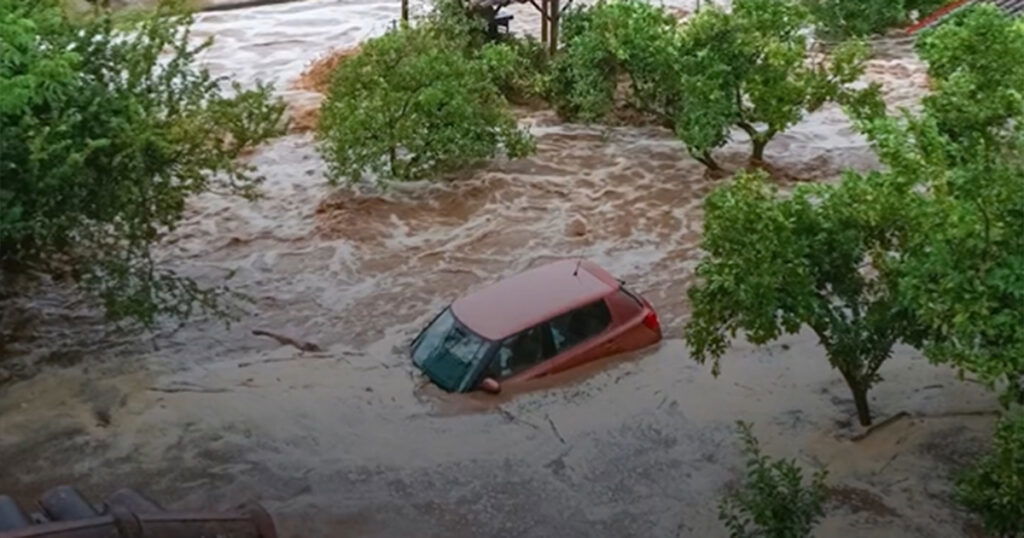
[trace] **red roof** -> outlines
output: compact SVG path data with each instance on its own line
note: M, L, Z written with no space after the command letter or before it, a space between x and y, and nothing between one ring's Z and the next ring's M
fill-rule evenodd
M592 262L573 260L564 260L529 270L491 285L456 300L452 305L452 311L461 322L476 333L490 340L499 340L577 307L596 301L618 288L619 282L604 270ZM573 275L579 262L579 271Z

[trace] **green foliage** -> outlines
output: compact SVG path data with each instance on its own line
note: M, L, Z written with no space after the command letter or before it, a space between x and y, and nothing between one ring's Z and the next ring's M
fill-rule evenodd
M628 76L633 83L633 90L638 93L657 91L676 93L672 87L662 87L673 82L660 79L665 74L676 70L670 66L677 56L676 38L677 26L676 20L662 8L639 0L618 0L609 2L600 2L594 6L574 9L563 18L562 51L553 61L549 91L551 100L563 116L586 121L601 121L614 109L616 92L621 77Z
M533 151L533 139L519 128L495 82L510 83L509 55L499 48L485 47L483 55L467 49L466 41L444 35L428 23L421 26L400 28L368 42L361 53L342 64L334 75L327 99L322 108L319 136L321 151L328 162L332 179L358 181L368 170L380 181L391 179L411 180L435 177L492 157L501 149L514 158Z
M961 11L936 28L928 31L917 42L917 50L928 65L928 71L935 91L925 99L927 114L936 120L940 131L958 144L990 143L1002 133L1007 131L1011 118L1024 118L1024 25L1009 18L996 6L981 4Z
M868 52L864 44L847 43L818 63L808 63L806 39L801 32L808 21L807 11L794 0L736 0L731 13L712 7L701 10L690 22L681 25L662 9L634 0L615 0L577 11L568 20L563 51L554 61L551 90L558 109L566 116L593 122L604 118L614 106L618 81L628 75L634 106L673 130L694 157L713 169L719 167L710 154L728 141L735 126L745 131L752 140L754 160L762 160L764 148L771 139L829 100L879 109L877 87L854 91L850 85L861 75Z
M960 476L957 481L955 494L958 502L979 516L988 532L1004 538L1024 538L1024 413L1019 410L1001 418L995 434L993 450Z
M904 210L890 214L889 228L901 230L883 269L899 291L900 300L916 317L913 341L932 361L952 363L992 384L1003 381L1011 391L1005 395L1008 400L1024 398L1017 382L1024 370L1024 252L1024 108L1024 68L1017 59L1024 57L1024 27L1011 21L988 5L967 9L961 16L924 37L920 46L937 90L925 99L920 114L903 113L897 117L874 117L861 123L889 170L885 180L895 187L889 196L898 199Z
M861 37L882 33L888 29L909 23L914 16L920 18L928 15L952 0L804 0L820 35L832 39L838 38Z
M487 24L485 19L470 12L467 0L436 0L421 29L433 33L435 37L462 43L466 48L477 48L484 45L487 40Z
M0 236L4 261L63 271L69 266L78 281L101 296L112 318L130 318L150 326L162 315L185 317L198 308L224 314L218 298L225 290L203 288L156 265L150 254L151 246L180 221L188 197L214 189L254 198L260 178L236 159L253 146L281 132L283 105L271 99L269 87L221 89L222 82L196 66L196 56L210 44L191 46L188 41L189 17L162 9L125 29L105 13L71 21L55 1L0 0L0 171Z
M862 424L870 422L865 392L879 379L877 372L896 341L917 345L932 361L953 363L994 385L1000 381L1017 391L1024 367L1024 202L1024 118L1018 98L1024 91L1016 60L1024 55L1024 43L1016 33L1024 30L987 7L969 9L962 20L929 36L922 46L937 88L925 101L922 112L885 118L874 108L861 108L861 124L888 168L885 173L848 174L839 185L800 186L790 197L780 197L756 177L744 176L708 197L704 249L709 254L697 268L700 283L689 291L695 313L687 329L687 340L697 360L722 356L730 339L742 331L751 342L764 343L806 325L816 332L829 358L851 388ZM1020 400L1024 394L1012 391L1006 398ZM986 60L994 50L1006 58Z
M702 249L708 253L695 271L700 282L689 290L694 315L686 328L686 338L693 357L700 362L713 358L715 374L730 340L740 332L752 343L762 344L806 326L815 332L832 366L838 370L851 389L861 425L871 424L866 392L879 380L878 370L908 330L908 315L897 303L888 282L865 270L877 252L883 252L887 236L879 227L885 215L900 208L886 202L871 178L849 177L839 185L801 185L789 196L782 196L766 182L763 173L743 174L710 195L705 203L706 218Z
M824 469L814 473L808 484L804 484L803 473L794 460L772 459L762 453L759 443L752 433L750 425L740 421L738 427L743 445L743 452L746 457L746 478L742 488L721 499L719 506L719 520L725 524L731 538L801 538L809 536L814 527L824 514L823 504L826 494L825 480L827 473Z
M828 37L862 37L880 33L889 28L906 21L909 8L903 0L806 0L806 4L820 30ZM924 3L919 0L915 4Z
M916 12L919 18L921 18L931 14L939 8L947 4L951 0L905 0L904 4L908 15Z
M853 90L850 85L862 74L869 50L861 43L852 42L841 45L827 58L813 65L807 61L807 41L802 31L809 20L807 12L796 1L740 0L734 3L732 13L727 15L713 9L702 10L684 30L683 79L682 90L684 95L701 95L700 101L691 105L685 120L677 123L677 134L682 128L698 138L705 135L712 144L694 149L708 151L725 142L728 126L736 125L751 137L754 160L762 160L765 146L776 134L785 130L828 101L844 102L873 100L881 102L875 85L863 90ZM703 106L717 112L718 121L708 122L700 112ZM710 90L714 105L705 104Z
M494 83L502 94L512 102L525 103L541 98L544 94L545 76L548 70L548 56L542 45L532 37L518 38L510 37L499 42L485 44L480 52L480 58Z

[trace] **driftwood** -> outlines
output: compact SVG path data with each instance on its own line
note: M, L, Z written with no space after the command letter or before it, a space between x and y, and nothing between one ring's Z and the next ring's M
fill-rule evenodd
M314 343L306 341L299 341L291 337L260 329L253 329L251 334L258 336L264 336L272 338L277 341L282 345L290 345L302 351L315 352L323 351L321 347Z

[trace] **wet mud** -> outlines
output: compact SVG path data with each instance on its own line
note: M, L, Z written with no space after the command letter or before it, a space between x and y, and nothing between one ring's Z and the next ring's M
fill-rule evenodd
M899 348L870 397L877 418L906 414L862 438L848 391L810 334L799 333L763 348L737 342L717 379L689 357L680 331L688 316L685 293L700 255L701 201L717 184L666 130L638 127L597 128L563 123L548 111L522 114L538 141L537 155L516 161L499 160L450 182L398 185L385 192L328 186L310 133L289 134L259 149L249 159L267 179L262 199L251 203L208 193L193 200L185 222L158 250L162 261L207 285L228 284L247 297L236 324L200 319L142 336L106 328L88 302L55 284L11 300L23 317L3 354L45 373L0 386L0 490L26 501L57 483L74 483L97 497L121 486L136 487L175 507L212 507L256 497L272 511L284 537L641 536L725 536L716 518L718 497L742 476L734 421L750 421L768 453L830 471L830 512L816 536L959 537L976 531L949 499L951 476L985 445L997 403L984 388L928 363L913 349ZM592 258L656 304L667 339L651 350L608 359L498 396L443 394L415 372L404 351L411 338L442 306L468 290L557 258ZM348 48L385 29L397 15L398 3L320 1L200 15L195 34L218 38L204 59L214 71L250 82L270 78L293 107L316 101L320 94L294 85L306 66L332 48ZM879 163L839 109L826 107L769 144L766 157L787 181L832 181L845 169L870 170ZM882 83L889 106L913 106L927 86L924 71L904 40L882 41L866 78ZM258 327L317 344L323 351L305 352L250 332ZM746 165L747 145L739 135L718 156L732 170Z

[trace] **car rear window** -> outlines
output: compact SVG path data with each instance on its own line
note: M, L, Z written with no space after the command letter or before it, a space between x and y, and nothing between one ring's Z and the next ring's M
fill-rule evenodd
M576 309L551 319L549 323L555 348L559 353L603 332L611 322L611 314L603 299Z

